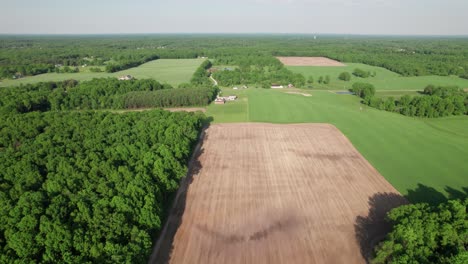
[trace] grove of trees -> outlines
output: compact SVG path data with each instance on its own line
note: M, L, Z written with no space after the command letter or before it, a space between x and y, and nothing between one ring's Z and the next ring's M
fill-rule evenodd
M457 87L437 87L430 85L425 88L423 96L413 96L405 95L397 100L393 97L389 97L385 99L374 96L375 94L375 89L371 84L361 83L354 83L352 90L355 94L363 99L363 103L375 108L392 112L396 112L408 116L433 118L442 117L453 115L468 115L468 93Z
M278 84L285 85L292 84L297 87L301 87L305 85L306 81L304 75L294 73L289 70L277 59L271 56L254 54L252 55L243 55L221 56L216 58L215 62L215 66L230 65L236 66L236 68L223 69L223 68L213 73L213 77L218 81L221 86L243 85L257 85L269 89L272 84Z
M385 240L378 245L375 249L376 253L371 263L435 263L458 264L468 263L468 214L467 212L468 200L461 201L457 200L452 200L437 206L433 206L423 203L402 206L394 209L388 213L388 219L393 226L393 230L386 236Z
M352 80L351 79L351 74L348 72L342 72L338 77L339 80L348 81Z

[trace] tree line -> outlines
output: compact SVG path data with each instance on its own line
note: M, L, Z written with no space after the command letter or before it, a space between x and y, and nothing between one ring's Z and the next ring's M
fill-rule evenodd
M180 179L187 173L187 163L203 123L203 115L190 113L171 113L160 109L138 113L113 114L108 112L52 112L3 115L0 125L0 243L0 263L46 263L50 262L73 263L146 263L156 236L161 229L165 211L169 208L171 196L178 188Z
M372 107L382 110L399 113L408 116L434 118L455 115L468 115L468 93L457 87L437 87L430 85L425 88L423 92L424 96L413 96L405 95L398 99L391 97L384 99L375 96L375 89L372 84L362 83L354 83L351 91L356 95L363 99L363 103Z
M0 112L7 113L25 113L35 111L81 110L90 109L119 109L140 107L170 107L207 105L216 97L217 89L211 85L207 87L191 88L181 88L175 89L168 84L163 84L151 79L120 81L115 78L97 78L90 81L79 82L74 80L70 80L61 82L47 82L23 85L19 87L0 88Z

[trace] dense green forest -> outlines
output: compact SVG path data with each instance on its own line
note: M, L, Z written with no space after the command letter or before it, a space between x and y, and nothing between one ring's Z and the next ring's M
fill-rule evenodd
M187 162L202 125L203 116L190 113L172 113L165 111L156 110L139 113L114 114L106 112L56 112L3 115L0 125L0 221L0 263L31 263L35 262L58 263L145 263L151 251L152 244L162 224L164 210L170 205L170 195L177 190L180 180L187 172Z
M468 246L468 214L467 212L468 200L461 201L457 200L453 200L436 206L432 206L422 203L402 206L392 210L388 215L388 220L393 224L393 229L387 236L385 240L376 247L376 255L371 263L435 263L460 264L468 263L468 253L466 249Z
M405 95L398 99L391 97L384 99L375 96L375 89L372 84L362 83L354 83L351 91L357 96L361 97L363 103L372 107L382 110L399 113L407 116L420 117L426 117L430 118L443 117L453 115L468 115L468 93L457 87L437 87L430 85L425 88L422 96L413 96Z
M466 78L468 74L468 38L412 37L381 37L359 36L319 35L316 40L313 35L202 35L165 35L139 35L119 36L115 35L89 36L0 36L0 78L10 78L17 73L24 75L33 75L54 71L55 65L60 64L65 66L98 65L102 66L109 65L108 70L113 71L138 65L150 58L193 58L204 56L222 61L228 56L243 56L248 54L258 56L326 56L340 61L362 63L382 67L406 76L435 75L456 75Z

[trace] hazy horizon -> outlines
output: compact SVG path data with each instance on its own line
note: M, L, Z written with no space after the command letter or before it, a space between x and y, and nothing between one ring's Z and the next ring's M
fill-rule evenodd
M93 35L138 34L293 34L411 36L468 36L468 17L464 14L468 7L468 1L462 0L395 0L391 1L379 0L354 0L350 1L332 0L327 1L311 0L239 0L235 2L229 1L201 0L194 2L187 0L160 1L142 0L137 1L117 0L111 1L107 0L97 1L86 0L71 2L48 0L39 1L25 0L18 0L2 4L3 13L0 17L0 35L31 35Z

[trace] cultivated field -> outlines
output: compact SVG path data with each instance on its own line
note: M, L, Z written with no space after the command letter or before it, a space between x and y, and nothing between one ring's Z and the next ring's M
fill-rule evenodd
M173 213L170 217L167 232L158 246L158 255L150 262L161 263L168 261L172 263L363 263L366 245L380 236L387 226L382 222L385 211L406 202L393 187L366 161L339 130L329 124L302 124L282 125L255 123L219 124L210 126L207 130L198 154L192 162L192 168L187 180L188 187L182 187ZM371 215L367 217L370 209Z
M289 66L341 66L345 66L345 64L341 63L341 62L324 57L277 57L284 65Z
M189 82L194 72L205 59L159 59L141 65L137 67L114 73L109 73L103 72L99 73L95 73L87 71L76 73L50 73L27 77L16 80L4 80L0 82L0 87L11 86L18 86L22 84L34 83L52 81L62 81L70 79L74 79L79 81L90 80L94 78L98 78L117 77L128 74L133 76L138 79L144 79L149 78L154 79L162 83L168 83L172 85L176 85Z

